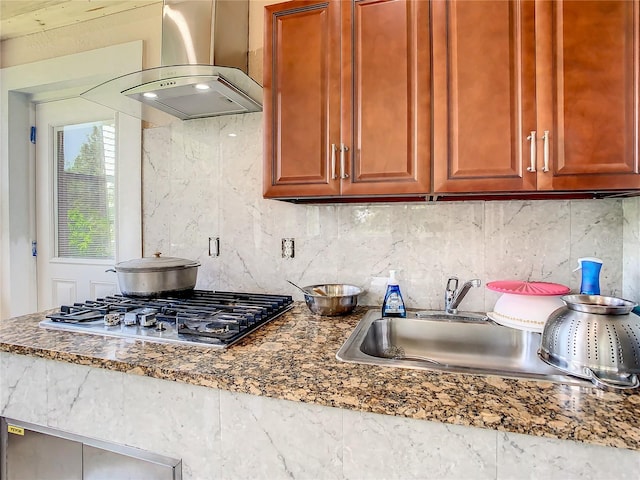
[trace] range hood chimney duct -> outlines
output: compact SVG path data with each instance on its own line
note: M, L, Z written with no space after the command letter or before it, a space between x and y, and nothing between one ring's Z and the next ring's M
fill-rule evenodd
M249 0L163 0L161 66L128 74L106 82L83 93L82 97L153 123L164 123L159 110L182 120L261 111L262 89L248 74L248 56Z

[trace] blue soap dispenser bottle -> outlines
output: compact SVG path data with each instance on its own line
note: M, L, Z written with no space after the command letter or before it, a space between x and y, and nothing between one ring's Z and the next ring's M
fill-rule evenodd
M601 259L593 257L584 257L578 259L579 266L573 271L581 270L582 274L580 292L581 294L590 295L599 295L600 291L599 278L600 272L603 262Z
M390 270L390 273L387 285L387 289L385 295L382 307L382 317L406 317L406 311L405 306L399 286L395 276L395 270Z

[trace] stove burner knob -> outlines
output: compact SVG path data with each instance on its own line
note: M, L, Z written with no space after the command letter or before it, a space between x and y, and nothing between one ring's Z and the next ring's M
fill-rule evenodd
M135 325L137 322L137 314L135 311L125 312L123 323L128 326Z
M104 324L108 326L114 326L119 324L120 322L120 314L118 313L108 313L104 315Z
M154 312L150 313L144 312L146 313L139 313L138 316L138 322L140 326L147 327L153 326L157 323L156 320L156 313Z

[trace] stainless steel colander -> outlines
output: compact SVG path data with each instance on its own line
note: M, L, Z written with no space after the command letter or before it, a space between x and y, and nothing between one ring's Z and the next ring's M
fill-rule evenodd
M640 384L640 316L629 312L638 304L620 298L595 295L568 295L561 298L567 305L556 309L549 317L544 327L539 354L540 358L549 364L571 375L591 380L596 386L615 388L637 388Z

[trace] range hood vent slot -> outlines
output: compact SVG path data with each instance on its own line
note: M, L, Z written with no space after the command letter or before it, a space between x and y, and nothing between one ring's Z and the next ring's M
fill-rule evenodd
M249 0L163 0L161 66L131 73L108 81L83 93L82 97L116 110L156 124L164 124L168 120L166 114L184 120L222 115L256 112L262 110L262 87L248 76L248 48Z

